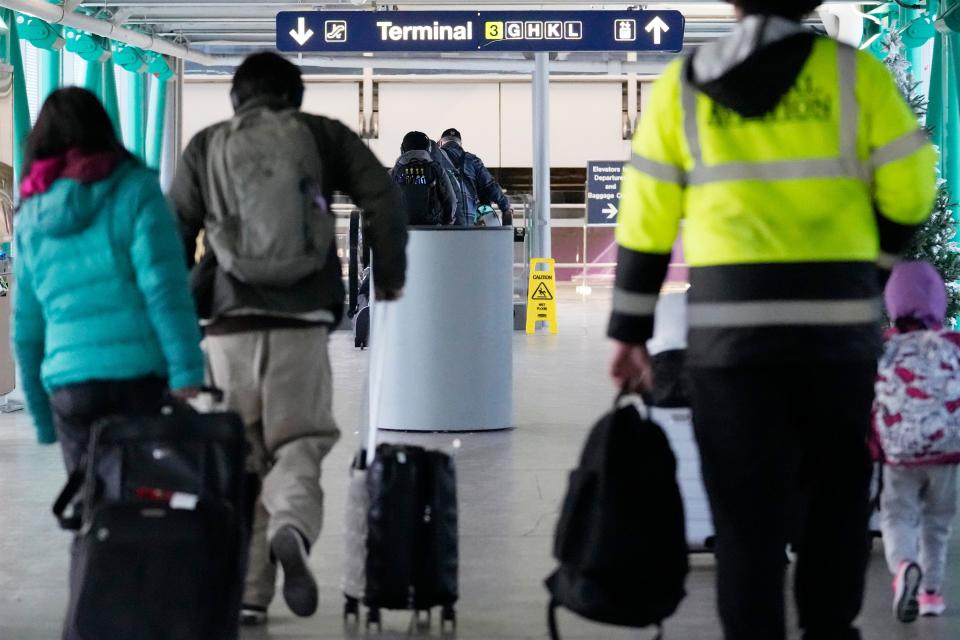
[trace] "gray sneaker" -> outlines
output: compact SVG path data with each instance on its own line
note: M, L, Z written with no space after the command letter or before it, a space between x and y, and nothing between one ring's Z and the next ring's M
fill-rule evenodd
M266 607L253 605L243 604L240 613L240 625L246 627L254 627L266 624L268 616Z
M900 565L893 581L893 589L894 593L893 604L894 615L900 622L909 623L913 622L918 618L919 610L918 593L922 577L922 570L916 563L904 561Z
M309 566L309 553L304 537L293 526L285 525L276 533L271 542L272 554L283 570L283 595L288 606L293 613L301 617L308 617L314 614L318 606L318 588Z

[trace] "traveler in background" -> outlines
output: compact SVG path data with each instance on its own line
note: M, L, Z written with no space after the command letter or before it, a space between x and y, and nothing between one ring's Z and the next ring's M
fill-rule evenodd
M326 207L335 190L348 194L365 213L365 238L370 244L377 267L377 300L387 301L399 298L405 279L406 222L398 192L387 172L359 137L338 121L298 111L305 91L299 68L275 53L263 52L249 56L234 73L231 94L236 117L203 130L189 143L170 191L188 254L192 259L199 230L205 229L205 255L192 274L194 289L205 323L205 341L212 381L224 390L226 407L242 415L252 447L251 466L262 477L262 490L255 517L241 623L262 624L275 591L276 561L284 568L284 597L291 610L299 616L312 616L318 605L317 584L308 565L309 550L321 531L324 496L320 486L321 463L340 436L332 414L332 378L327 344L329 331L340 322L345 302L340 263L333 240L333 217ZM307 252L294 261L314 267L293 278L268 248L251 258L271 268L244 273L244 262L222 238L210 238L232 228L256 251L257 241ZM220 226L228 214L232 226ZM310 228L310 242L303 232Z
M404 136L401 146L401 153L391 173L402 195L410 225L449 225L454 223L457 207L457 198L448 174L433 157L430 152L433 143L425 133L412 131Z
M444 168L451 174L457 194L458 206L455 224L471 226L475 223L478 206L495 204L500 208L504 225L512 224L512 209L508 199L499 185L479 157L464 150L460 133L457 129L451 128L444 131L439 142Z
M894 577L894 613L901 622L913 622L918 615L939 616L946 610L942 589L947 566L946 555L957 505L957 472L960 454L960 333L943 328L947 305L946 287L937 270L927 262L904 262L895 267L885 290L886 309L894 327L889 332L877 378L874 429L884 460L881 500L881 527L888 566Z
M168 387L179 397L193 397L203 382L203 360L196 314L188 286L183 252L175 224L154 172L150 171L124 149L104 108L94 94L78 87L55 90L46 101L26 142L20 207L16 219L14 264L13 343L20 368L20 379L41 444L60 441L68 473L78 469L88 443L92 423L110 415L151 415L159 412Z
M41 444L52 444L59 439L68 474L80 473L94 422L107 416L158 416L169 389L179 398L194 397L203 383L204 369L196 311L189 291L183 253L174 221L155 175L124 149L104 108L93 94L79 87L55 90L44 103L24 149L24 171L14 237L13 344L20 371L19 378ZM76 545L71 550L71 576L79 563Z
M739 21L729 35L670 65L657 83L633 143L633 157L625 168L617 239L619 254L609 335L617 342L610 372L618 384L650 387L653 372L645 343L651 336L655 306L682 218L685 255L690 268L687 367L691 403L704 480L715 521L719 612L727 640L777 640L785 637L784 546L792 539L798 551L794 588L804 640L860 638L853 624L861 608L865 581L871 466L867 446L880 336L880 270L889 268L932 209L936 191L935 152L885 66L870 55L816 34L800 22L821 0L735 0Z

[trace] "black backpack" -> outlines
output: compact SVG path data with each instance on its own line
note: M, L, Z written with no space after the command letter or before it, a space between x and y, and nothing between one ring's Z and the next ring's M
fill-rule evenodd
M441 224L441 215L437 192L437 185L436 172L432 163L426 160L413 160L412 162L398 166L393 173L394 180L400 189L409 220L409 225L436 225Z
M676 477L676 460L663 430L649 419L642 418L635 404L623 404L621 395L615 408L596 424L588 438L578 467L570 473L569 485L555 534L554 555L561 565L545 582L551 596L548 617L552 639L559 639L555 608L564 607L592 621L628 627L662 626L663 621L674 613L686 594L684 583L689 570L683 505Z

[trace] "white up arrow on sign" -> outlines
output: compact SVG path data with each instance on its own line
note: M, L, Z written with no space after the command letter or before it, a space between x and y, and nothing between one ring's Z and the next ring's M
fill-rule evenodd
M612 219L617 216L618 208L612 203L608 203L602 211L606 216L608 220Z
M306 19L303 17L298 17L298 30L290 30L289 35L301 46L311 39L314 34L314 32L306 26Z
M649 33L652 32L655 45L660 45L662 40L662 33L671 31L667 23L657 16L645 27L645 31Z

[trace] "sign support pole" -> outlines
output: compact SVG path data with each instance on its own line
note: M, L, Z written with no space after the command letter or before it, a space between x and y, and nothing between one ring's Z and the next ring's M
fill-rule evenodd
M533 183L534 209L533 227L530 231L534 258L550 258L552 254L550 221L551 217L550 182L550 147L549 143L550 123L549 98L549 53L537 51L534 55L535 63L532 78Z

